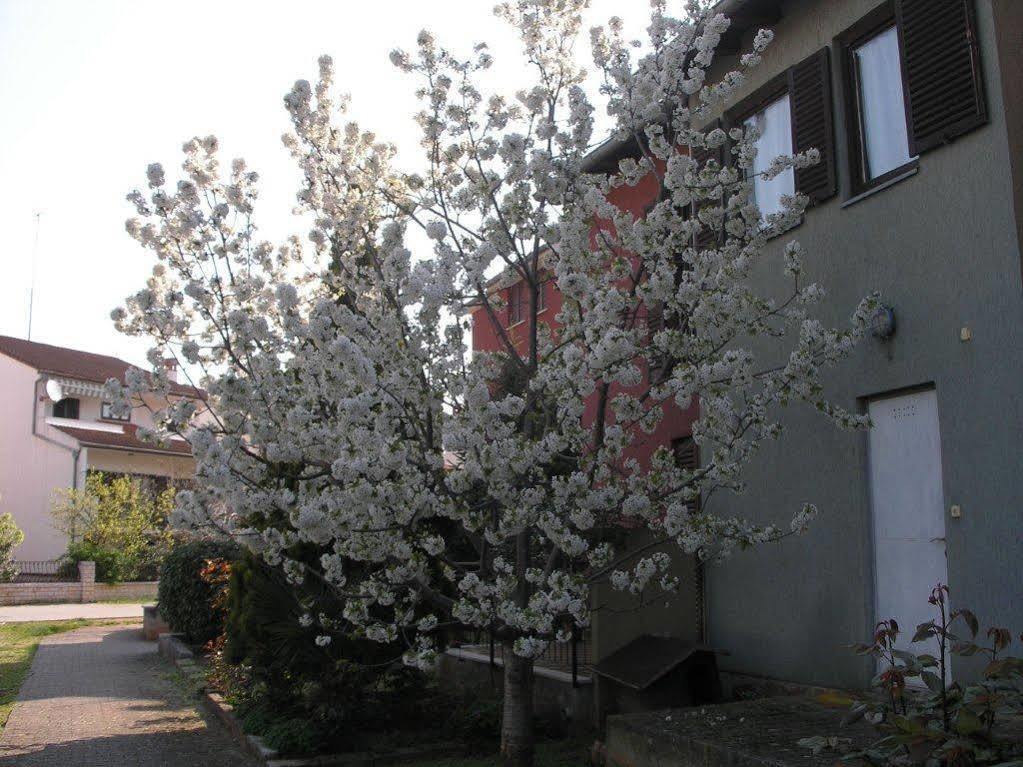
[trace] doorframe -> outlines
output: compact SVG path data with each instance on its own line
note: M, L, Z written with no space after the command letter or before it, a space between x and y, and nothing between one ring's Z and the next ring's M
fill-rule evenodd
M877 549L874 531L875 527L873 500L873 492L870 473L869 429L863 429L860 442L863 459L861 467L861 475L864 479L863 486L863 496L866 512L865 526L867 539L866 549L869 560L867 567L870 576L865 595L866 603L867 624L864 636L872 637L879 618L877 602L879 593L877 573ZM857 397L857 409L863 415L869 415L869 405L871 401L887 399L933 390L937 399L937 387L935 381L931 380L920 383L887 389ZM938 436L941 453L941 461L943 506L948 504L944 480L944 466L945 458L939 400L938 405ZM869 677L874 677L875 671L872 665ZM948 556L948 543L946 534L946 559Z

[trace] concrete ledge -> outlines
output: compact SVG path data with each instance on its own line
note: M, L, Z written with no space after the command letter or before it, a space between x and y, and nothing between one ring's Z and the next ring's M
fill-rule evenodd
M177 665L178 661L185 660L194 661L194 654L184 641L182 634L168 633L162 633L157 636L159 654Z
M683 709L662 710L638 714L614 715L607 717L607 767L831 767L843 752L860 750L877 739L873 728L865 723L842 727L841 720L848 707L848 701L788 696ZM800 739L816 735L835 736L847 740L841 752L824 751L816 755L797 744Z
M161 634L170 633L170 627L160 616L157 605L147 605L143 607L143 636L148 641L156 641Z

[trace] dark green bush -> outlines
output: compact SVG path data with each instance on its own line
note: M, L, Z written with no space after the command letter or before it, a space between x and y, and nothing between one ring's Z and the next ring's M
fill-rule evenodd
M445 730L450 738L465 744L469 752L475 754L487 754L496 750L500 738L502 715L502 703L498 697L481 697L457 699L451 709Z
M239 547L232 542L210 539L201 539L178 544L166 557L161 567L158 600L161 615L175 631L183 632L190 642L204 643L216 637L223 631L224 609L214 604L221 590L202 576L202 571L211 560L233 560L239 556Z
M339 615L343 606L315 580L300 586L288 584L281 574L249 553L233 563L228 591L223 660L244 669L245 678L239 679L236 673L218 674L229 689L225 690L249 730L265 737L269 744L288 755L363 749L378 743L384 733L402 732L412 742L445 738L441 724L451 706L445 705L425 674L400 664L401 647L348 639L336 634L325 648L317 646L314 638L324 630L301 625L300 618L308 611Z

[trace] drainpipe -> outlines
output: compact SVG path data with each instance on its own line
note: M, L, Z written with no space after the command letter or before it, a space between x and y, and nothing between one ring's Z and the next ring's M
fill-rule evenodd
M78 465L80 456L81 448L72 448L39 432L37 428L37 418L39 395L39 384L45 380L47 376L40 376L35 382L33 390L32 427L31 431L33 436L68 451L72 454L73 464L72 489L77 489Z

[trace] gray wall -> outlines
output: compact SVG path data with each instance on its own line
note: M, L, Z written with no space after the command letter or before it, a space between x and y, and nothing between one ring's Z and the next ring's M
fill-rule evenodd
M1018 67L1020 51L998 49L1013 37L1004 31L997 42L991 0L977 0L977 10L990 123L954 143L923 155L917 175L843 209L849 188L838 68L833 65L840 195L811 212L793 234L806 247L806 273L827 288L829 297L821 315L829 324L844 324L861 296L876 288L896 311L899 331L889 344L868 338L826 381L827 391L842 406L862 409L864 397L923 384L934 384L938 398L946 505L962 504L963 518L947 520L949 579L954 601L1019 632L1023 627L1023 459L1023 293L1015 193L1021 189L1009 170L1019 159L1020 126L1007 129L999 62ZM786 435L763 450L749 469L746 495L719 498L713 511L784 524L805 500L819 504L823 515L806 536L737 555L707 572L708 640L732 654L721 662L722 669L811 684L857 688L868 683L872 664L851 655L842 645L868 638L873 625L873 574L865 434L844 432L804 408L790 407L781 415ZM877 0L802 0L784 3L784 17L775 25L776 39L748 91L825 45L878 4ZM780 258L767 258L759 278L768 291L782 290ZM973 330L971 343L958 340L963 325ZM1002 17L1020 16L1001 0ZM777 257L785 237L771 247Z

